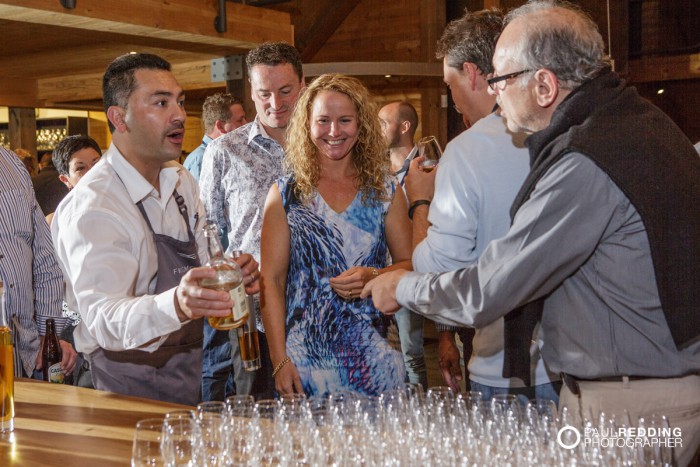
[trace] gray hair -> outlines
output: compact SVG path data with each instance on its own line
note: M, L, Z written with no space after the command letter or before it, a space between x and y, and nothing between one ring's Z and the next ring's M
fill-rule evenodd
M517 19L524 25L525 35L514 48L513 60L523 68L532 70L547 69L555 74L563 89L573 89L594 77L602 69L610 65L604 53L604 42L597 26L589 16L577 6L566 1L552 0L531 0L526 4L509 12L506 16L506 25Z

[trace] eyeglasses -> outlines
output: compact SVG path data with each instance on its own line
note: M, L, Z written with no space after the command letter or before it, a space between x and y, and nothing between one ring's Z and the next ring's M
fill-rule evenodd
M515 72L506 74L501 76L494 76L486 80L490 88L494 91L503 91L506 86L506 80L516 77L528 72L535 71L528 69Z

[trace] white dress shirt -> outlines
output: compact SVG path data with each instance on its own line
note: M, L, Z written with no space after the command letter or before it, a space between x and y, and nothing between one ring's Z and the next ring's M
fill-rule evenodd
M99 162L66 197L57 210L52 227L52 234L57 253L66 281L66 301L69 307L81 313L82 321L75 331L76 348L82 352L90 353L99 347L115 351L139 348L151 352L157 349L170 333L180 328L181 324L176 314L174 288L154 296L158 266L157 252L151 233L135 203L141 201L154 231L184 241L189 236L173 194L174 189L185 199L190 225L196 237L201 263L207 260L206 246L202 229L206 218L194 178L177 162L164 163L159 175L160 193L112 145Z

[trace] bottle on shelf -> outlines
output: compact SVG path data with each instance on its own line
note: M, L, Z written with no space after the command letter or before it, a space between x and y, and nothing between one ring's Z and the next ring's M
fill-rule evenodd
M199 282L202 287L229 292L233 303L233 307L229 316L208 318L209 324L214 328L220 330L228 330L242 326L246 321L250 313L243 280L243 274L237 263L225 256L219 237L218 228L213 222L204 227L204 233L207 243L209 258L207 265L217 271L216 277L204 279Z
M65 380L65 376L61 368L62 352L56 330L54 319L48 318L46 321L46 332L42 348L42 356L43 380L53 383L64 384Z
M5 295L4 284L0 280L0 433L9 432L13 431L14 427L14 363L12 337L9 321L5 308Z
M256 324L256 305L254 296L247 295L247 299L249 311L249 316L242 326L237 328L237 333L242 363L245 370L251 372L259 369L261 365L258 335ZM233 250L233 257L237 258L244 253L240 250Z

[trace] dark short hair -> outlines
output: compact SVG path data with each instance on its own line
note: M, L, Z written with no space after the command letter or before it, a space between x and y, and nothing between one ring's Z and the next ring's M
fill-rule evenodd
M103 103L105 114L111 106L126 107L129 98L135 88L134 72L140 69L145 69L171 71L171 66L169 62L155 55L143 53L136 53L122 55L111 62L104 74L102 86L103 90ZM110 131L113 132L115 128L108 119Z
M97 142L88 136L80 135L73 135L65 138L55 145L52 157L53 163L59 174L68 175L69 171L69 164L71 159L75 153L83 149L90 148L94 149L97 153L101 155L101 150Z
M246 57L246 64L249 76L252 72L253 67L257 65L276 66L278 65L291 64L300 81L301 81L303 76L303 70L301 58L297 49L291 45L285 42L274 42L272 43L265 43L256 48L249 51Z
M236 103L242 106L242 102L236 97L228 93L216 93L206 98L203 104L203 109L202 118L206 133L209 133L213 131L217 120L218 121L227 122L231 117L230 107Z
M448 65L461 71L463 63L473 63L485 75L493 72L492 58L495 50L495 46L504 24L504 15L499 9L495 9L483 10L472 13L468 11L460 18L452 21L447 25L437 45L436 57L440 59L445 58Z

